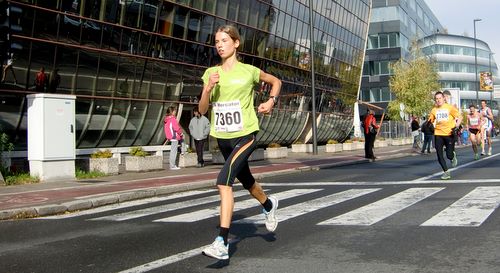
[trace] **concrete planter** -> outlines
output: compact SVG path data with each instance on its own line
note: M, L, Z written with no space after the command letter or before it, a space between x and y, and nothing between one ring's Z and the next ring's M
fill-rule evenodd
M313 151L313 145L311 144L292 144L292 149L291 151L295 153L312 153Z
M390 145L393 146L399 146L404 145L404 143L403 139L391 139L390 141Z
M126 156L125 159L125 167L126 171L139 172L145 171L158 170L163 169L163 158L164 157L155 155L153 156L147 156L143 157L135 156Z
M359 150L364 149L364 147L365 143L363 142L358 141L354 141L352 147L353 150Z
M337 144L326 144L325 151L325 152L330 153L340 152L343 151L343 144L339 143Z
M274 159L279 158L284 158L288 156L288 149L285 147L280 147L278 148L266 148L265 153L266 151L266 158Z
M253 152L250 156L248 160L249 161L255 161L264 160L265 158L264 149L257 149L253 151Z
M179 161L178 166L181 167L190 167L197 166L198 162L196 153L187 153L179 155Z
M224 164L225 162L225 160L221 152L219 151L214 151L210 154L212 154L212 163L215 164Z
M342 143L342 147L343 151L349 151L353 150L353 143L351 142L347 143L349 142L344 142L346 143Z
M89 170L92 171L98 171L103 173L107 175L118 174L119 172L119 165L118 158L90 158L89 161Z
M388 141L386 140L375 140L374 145L375 148L387 147L388 145Z

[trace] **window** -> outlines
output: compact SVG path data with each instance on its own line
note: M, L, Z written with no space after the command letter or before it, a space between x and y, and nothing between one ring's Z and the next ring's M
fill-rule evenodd
M380 34L379 36L380 48L385 48L389 47L389 42L388 35L386 34Z

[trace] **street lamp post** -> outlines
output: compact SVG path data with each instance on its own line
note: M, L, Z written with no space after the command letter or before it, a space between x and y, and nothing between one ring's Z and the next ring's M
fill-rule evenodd
M476 35L476 22L481 21L481 19L474 19L473 22L474 40L474 48L475 66L475 80L476 98L476 107L478 107L479 103L479 88L477 67L477 54Z
M316 107L315 84L315 68L314 64L315 60L314 55L314 42L315 44L314 35L314 25L313 14L314 16L313 7L313 1L309 0L309 10L310 44L310 52L311 76L312 98L311 96L312 102L312 126L313 148L313 154L316 155L318 154L317 143L317 134L316 113Z
M492 72L491 61L491 57L494 53L493 52L489 52L489 71L491 79L494 80ZM494 90L489 90L491 91L490 96L490 107L493 107L493 94Z

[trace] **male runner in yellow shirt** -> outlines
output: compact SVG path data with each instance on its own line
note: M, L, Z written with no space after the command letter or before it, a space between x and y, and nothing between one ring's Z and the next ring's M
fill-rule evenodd
M440 164L444 172L440 179L450 179L451 177L445 160L443 156L443 147L445 147L447 157L452 163L452 167L456 167L458 163L457 157L454 148L455 143L454 138L454 131L461 124L462 118L457 108L446 103L442 92L440 91L435 93L434 97L436 105L432 110L429 116L429 120L431 123L435 123L435 147L439 164Z

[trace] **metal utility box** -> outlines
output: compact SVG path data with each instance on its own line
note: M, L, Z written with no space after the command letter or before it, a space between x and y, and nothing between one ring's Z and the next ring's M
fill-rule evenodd
M75 101L76 97L71 95L49 94L41 93L43 94L36 94L28 95L28 159L30 163L30 171L31 175L37 176L43 181L70 179L75 179Z

